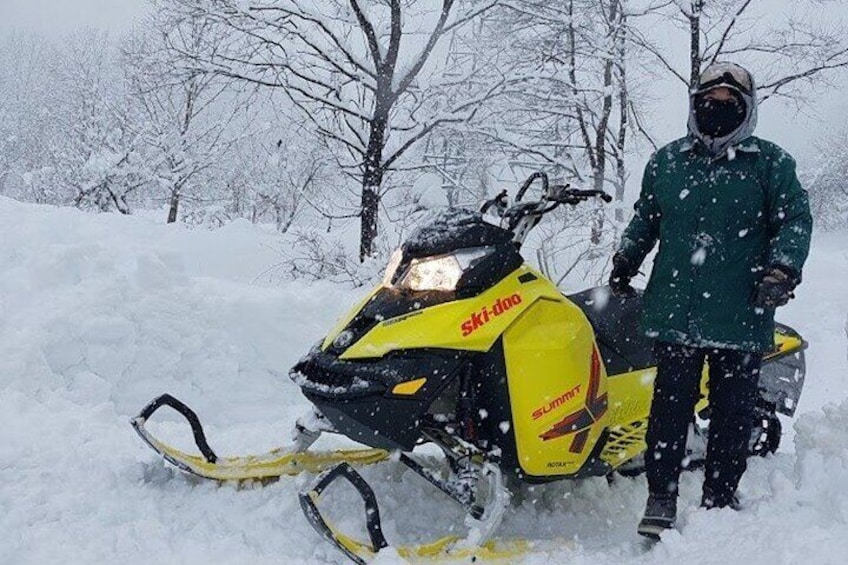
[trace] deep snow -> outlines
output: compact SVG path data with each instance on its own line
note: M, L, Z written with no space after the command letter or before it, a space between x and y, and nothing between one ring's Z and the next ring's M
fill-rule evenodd
M310 477L290 478L258 489L200 482L161 462L135 435L127 422L152 396L168 391L194 406L206 424L212 445L221 454L263 451L288 440L290 425L308 406L285 373L360 293L335 285L269 280L266 270L278 261L279 237L242 221L212 232L160 225L141 218L83 214L74 210L24 204L0 199L0 563L337 563L340 555L313 532L300 513L295 493ZM712 563L721 564L844 563L848 550L848 373L844 330L848 301L848 234L818 235L799 297L778 316L801 332L810 343L807 382L794 432L789 421L782 451L769 459L753 461L741 487L748 506L743 512L698 510L700 473L684 476L681 528L648 552L633 533L645 496L644 478L622 479L609 486L603 478L520 490L500 530L503 537L522 535L544 541L524 561L531 564ZM393 462L364 472L377 491L390 542L434 538L461 523L461 512L431 487ZM330 504L342 527L354 528L362 508L349 492L337 492ZM187 447L189 431L175 416L162 414L151 428Z

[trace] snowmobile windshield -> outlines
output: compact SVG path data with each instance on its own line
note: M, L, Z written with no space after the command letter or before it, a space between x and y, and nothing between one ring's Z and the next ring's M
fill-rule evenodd
M452 253L461 249L498 245L511 241L512 236L511 232L486 221L481 213L459 208L451 208L436 212L421 227L414 231L402 246L403 258L407 260Z

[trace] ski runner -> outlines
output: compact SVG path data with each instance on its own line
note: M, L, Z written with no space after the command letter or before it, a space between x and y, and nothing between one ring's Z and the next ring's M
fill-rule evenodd
M705 359L709 362L710 427L701 505L706 508L738 507L737 487L746 467L746 457L754 416L762 354L774 348L774 309L787 303L800 279L809 248L812 223L807 195L797 179L794 159L777 145L753 136L757 115L755 84L749 72L734 63L715 63L705 68L690 96L688 135L659 149L648 161L634 215L614 256L610 287L617 296L633 295L630 281L657 241L660 246L644 296L642 330L654 339L658 366L647 434L646 469L649 491L645 513L637 532L657 540L661 532L675 526L678 485L688 430L699 395L699 383Z

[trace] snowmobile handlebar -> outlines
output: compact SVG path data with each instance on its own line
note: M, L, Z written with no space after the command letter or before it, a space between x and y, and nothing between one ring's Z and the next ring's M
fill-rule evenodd
M612 201L612 197L603 190L587 190L573 189L570 184L558 185L551 185L547 174L541 171L537 171L527 178L517 193L515 201L517 203L522 202L527 190L537 179L541 180L542 188L542 197L540 202L552 202L569 204L573 205L591 198L600 197L603 201L608 203Z
M602 190L586 190L574 189L568 184L551 186L548 175L540 170L529 176L521 186L513 203L510 205L506 189L502 190L498 195L482 204L480 211L483 215L495 207L495 212L501 219L501 226L514 234L513 242L520 248L527 235L539 222L543 216L563 204L575 205L593 198L598 197L607 202L612 201L612 197ZM541 181L542 195L540 199L523 201L528 190L537 180Z
M484 214L494 207L500 217L514 215L519 212L535 211L545 213L562 204L576 205L592 198L598 197L607 203L612 202L612 196L602 190L583 190L571 188L571 184L557 185L551 185L547 174L541 171L537 171L529 176L524 182L519 189L512 206L509 205L507 191L503 190L493 198L484 202L480 210ZM524 203L524 198L528 190L537 180L541 181L542 195L540 199L534 202L528 201ZM552 203L553 206L545 206Z
M494 207L497 215L501 218L501 226L514 234L513 241L519 248L528 234L539 222L543 216L563 204L575 205L593 198L598 197L607 202L612 201L612 197L602 190L587 190L573 189L569 184L559 185L551 185L547 174L541 171L537 171L529 176L521 186L511 206L508 200L507 191L503 190L494 198L483 203L479 212L484 214ZM529 189L537 181L541 182L542 195L540 199L524 201L524 197Z

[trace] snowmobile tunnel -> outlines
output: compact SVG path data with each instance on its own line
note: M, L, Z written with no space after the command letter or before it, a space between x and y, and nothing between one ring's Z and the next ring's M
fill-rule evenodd
M566 297L581 309L588 319L595 332L596 340L609 377L647 368L656 364L653 352L653 340L643 335L639 328L639 321L642 310L642 295L639 290L634 297L620 298L613 295L609 287L596 287Z

